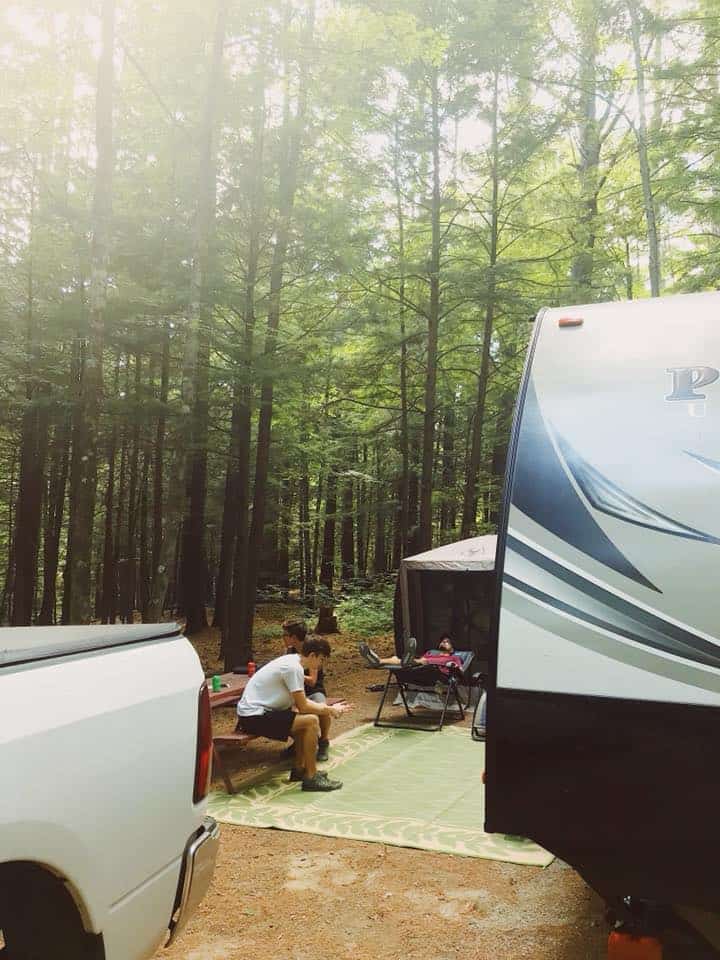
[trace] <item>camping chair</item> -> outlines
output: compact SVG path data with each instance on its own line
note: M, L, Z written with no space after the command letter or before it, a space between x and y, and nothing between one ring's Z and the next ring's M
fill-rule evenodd
M472 651L455 651L454 655L462 661L462 665L451 664L446 667L435 665L416 665L407 667L384 664L383 669L387 670L388 675L374 722L375 727L421 730L427 732L435 732L442 729L450 703L454 700L459 707L461 720L465 718L465 707L459 692L460 683L466 683L474 656ZM396 687L404 706L408 720L417 716L408 703L407 694L410 689L418 687L431 687L435 689L439 684L446 689L438 723L432 724L413 722L403 722L381 719L382 712L391 689ZM442 651L432 650L427 653L439 653Z

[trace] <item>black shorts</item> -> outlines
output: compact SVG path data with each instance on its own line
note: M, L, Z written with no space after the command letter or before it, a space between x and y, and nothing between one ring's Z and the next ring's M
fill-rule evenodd
M258 715L239 717L237 729L250 734L284 742L290 737L290 733L294 720L297 715L292 709L271 711Z

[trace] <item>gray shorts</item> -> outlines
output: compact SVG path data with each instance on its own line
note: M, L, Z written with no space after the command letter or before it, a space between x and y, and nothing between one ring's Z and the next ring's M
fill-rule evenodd
M319 691L318 691L308 696L307 699L311 701L316 703L323 704L327 703L327 698L325 694Z

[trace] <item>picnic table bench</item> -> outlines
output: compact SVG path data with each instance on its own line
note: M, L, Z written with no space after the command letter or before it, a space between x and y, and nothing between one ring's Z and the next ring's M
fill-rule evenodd
M234 731L218 735L213 737L213 769L219 771L228 793L232 795L236 792L226 765L223 760L223 753L230 750L238 750L251 741L259 739L258 735L248 734L242 731ZM248 681L247 675L229 673L221 675L221 683L225 685L218 692L210 692L210 701L211 709L236 705L240 699ZM328 698L328 705L335 705L344 702L344 698Z

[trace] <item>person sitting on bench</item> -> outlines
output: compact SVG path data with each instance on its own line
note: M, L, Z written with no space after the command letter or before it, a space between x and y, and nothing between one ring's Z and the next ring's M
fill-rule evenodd
M463 660L455 654L449 635L445 633L440 638L438 652L427 652L420 657L416 657L416 638L408 638L405 652L402 658L395 656L382 658L364 642L359 645L360 653L371 667L394 667L401 666L405 668L416 666L437 666L445 673L450 666L463 667Z
M287 620L282 625L282 641L285 654L297 654L307 636L307 627L304 621L295 621ZM314 670L305 667L305 693L308 699L317 703L327 703L327 695L324 683L324 669L320 667Z
M303 642L300 654L287 654L267 663L250 678L237 707L238 729L253 735L281 741L292 737L296 743L296 760L289 781L302 781L303 791L325 792L340 789L343 784L317 771L317 759L328 759L330 722L348 709L346 705L331 706L310 701L305 694L305 669L318 670L331 652L329 643L324 638L310 638Z

